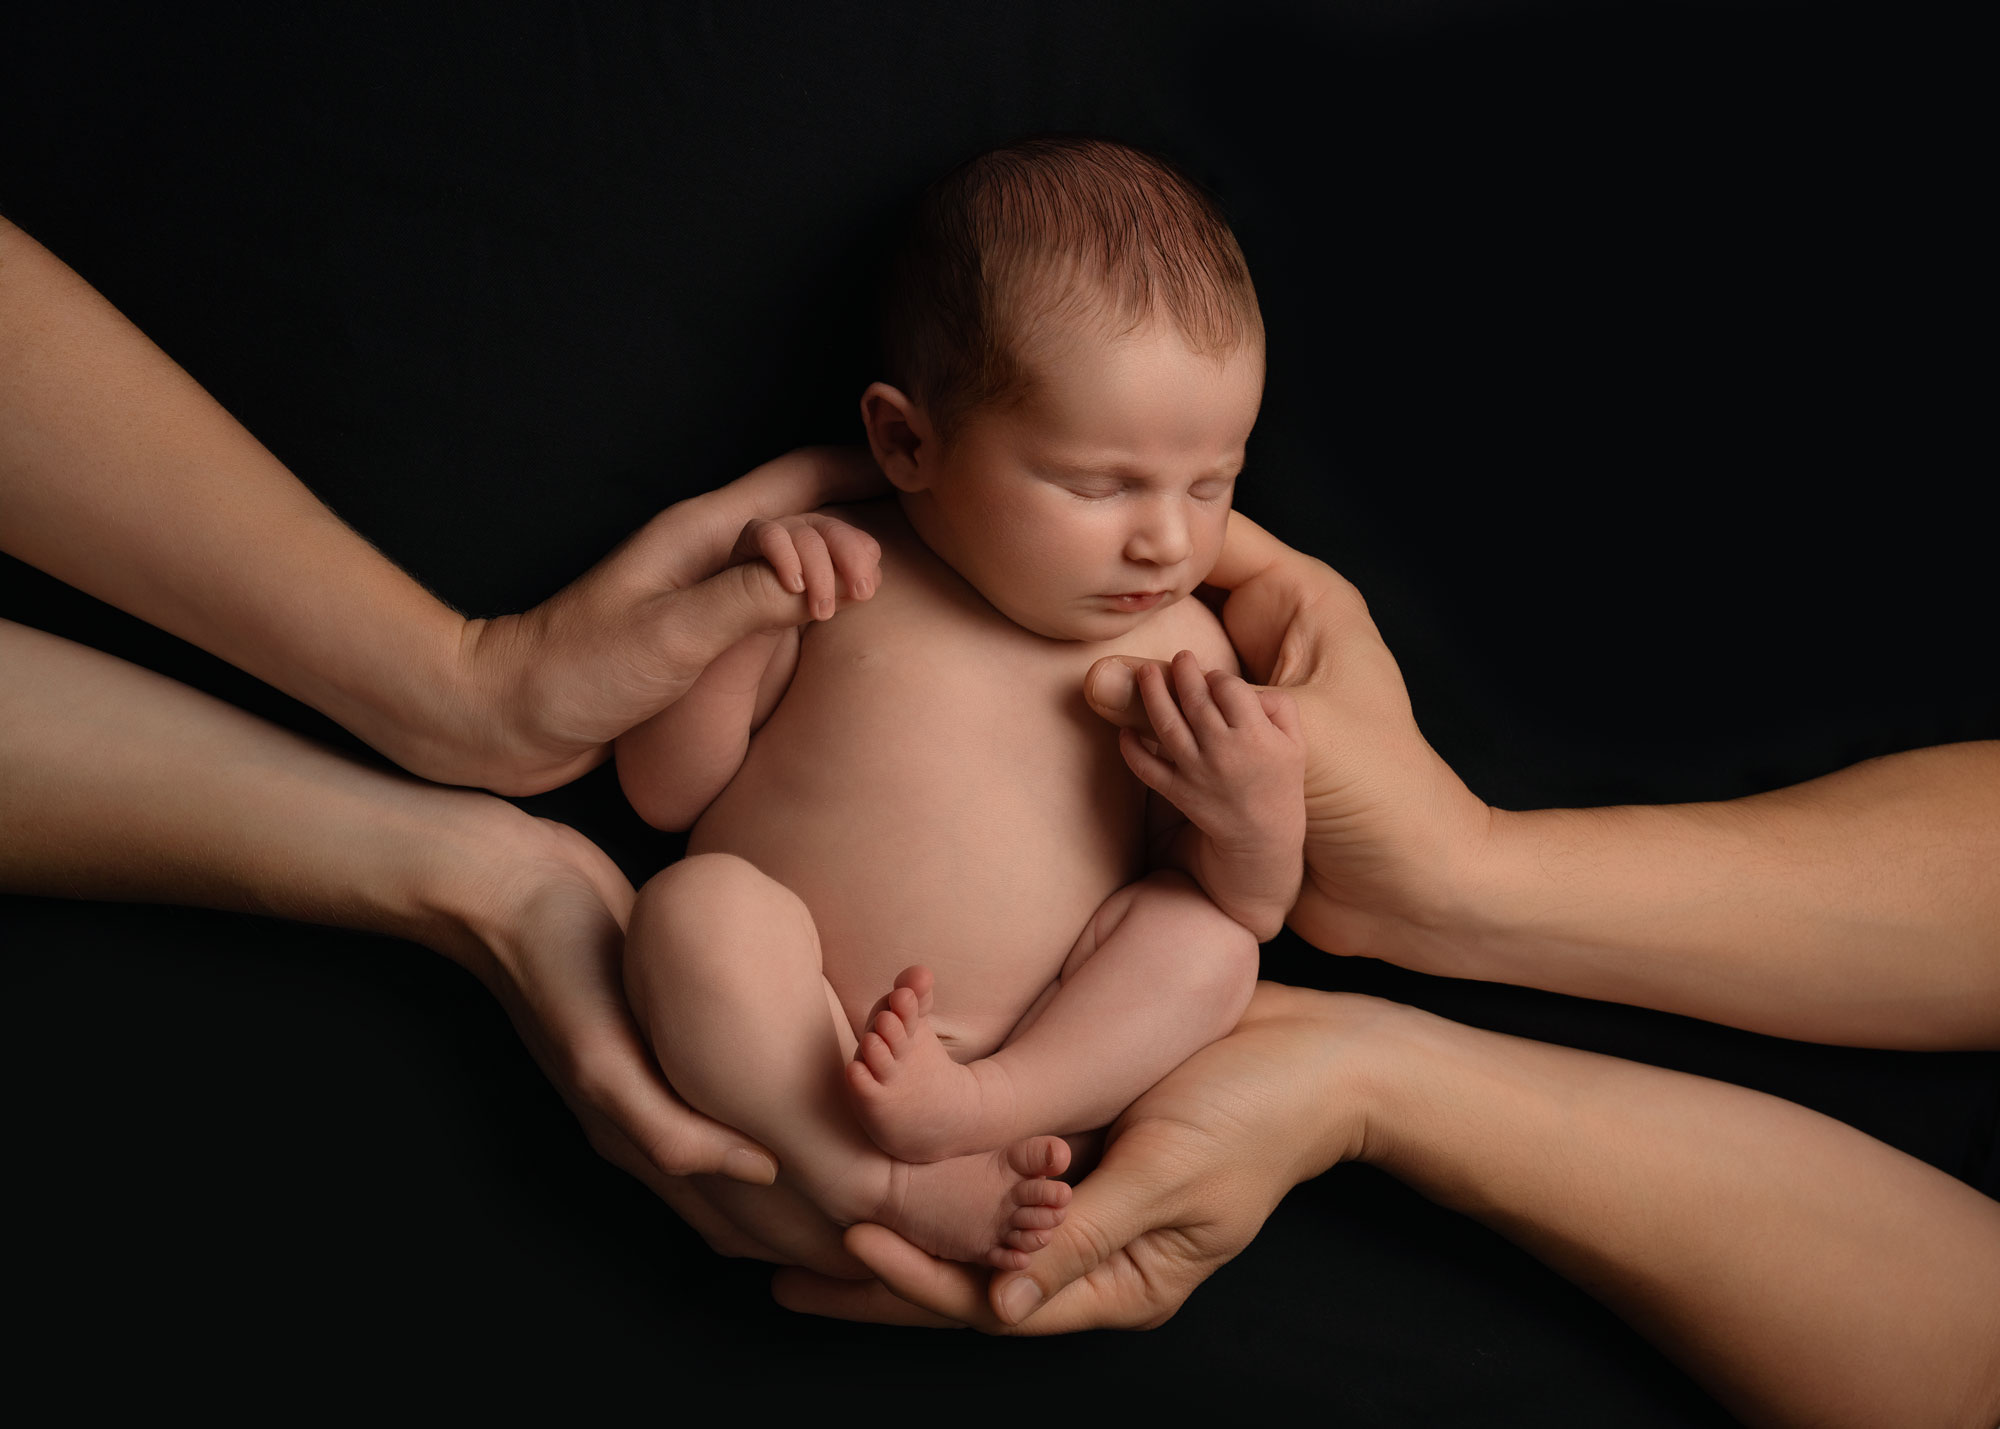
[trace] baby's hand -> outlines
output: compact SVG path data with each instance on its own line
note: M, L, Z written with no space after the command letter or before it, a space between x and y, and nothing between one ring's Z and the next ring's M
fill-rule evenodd
M880 547L873 537L853 526L817 512L774 519L753 519L744 526L732 554L732 565L760 558L769 564L785 589L804 596L806 620L825 620L834 614L842 598L850 602L867 600L879 584Z
M1148 740L1132 729L1120 730L1121 751L1134 774L1188 817L1195 837L1192 846L1182 843L1182 860L1216 904L1263 940L1276 935L1299 892L1305 827L1303 788L1305 745L1296 705L1285 691L1256 689L1231 673L1202 670L1192 652L1181 651L1168 668L1149 662L1137 670L1138 689L1156 738Z

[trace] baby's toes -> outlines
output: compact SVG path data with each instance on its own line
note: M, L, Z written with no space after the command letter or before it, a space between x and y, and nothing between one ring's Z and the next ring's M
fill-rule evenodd
M1031 1178L1046 1178L1060 1175L1068 1166L1070 1154L1067 1144L1062 1138L1051 1136L1040 1136L1026 1139L1009 1148L1008 1157L1009 1163L1018 1174ZM1063 1191L1066 1199L1068 1187L1064 1186Z
M1037 1178L1020 1181L1013 1189L1013 1198L1018 1208L1061 1208L1068 1204L1073 1194L1073 1188L1066 1183L1048 1178Z
M1052 1230L1066 1218L1066 1206L1018 1206L1009 1217L1009 1224L1013 1229L1038 1232Z
M984 1262L998 1271L1013 1271L1026 1269L1032 1261L1031 1254L1011 1247L997 1246L987 1252Z
M1052 1238L1049 1231L1029 1228L1015 1228L1006 1232L1001 1238L1005 1247L1028 1254L1032 1254L1045 1248Z

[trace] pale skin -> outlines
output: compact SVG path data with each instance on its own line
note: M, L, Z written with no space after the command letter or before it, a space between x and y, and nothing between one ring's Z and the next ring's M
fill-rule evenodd
M1262 985L1236 1033L1194 1055L1123 1114L1050 1244L1024 1272L982 1278L924 1256L880 1226L855 1226L845 1243L880 1279L865 1284L783 1272L779 1299L817 1313L1028 1333L1158 1324L1250 1239L1289 1187L1346 1159L1373 1163L1507 1235L1604 1300L1749 1423L1992 1425L2000 1415L2000 1207L1955 1179L1830 1118L1737 1086L1467 1028L1375 999ZM1250 671L1292 693L1309 734L1307 881L1290 923L1318 947L1424 963L1455 945L1454 971L1576 991L1628 959L1627 998L1746 1026L1890 1046L1996 1046L1994 867L2000 866L2000 756L1990 744L1914 751L1734 805L1513 815L1483 810L1420 737L1398 672L1352 586L1239 517L1211 580L1232 590L1223 618ZM1782 989L1819 939L1825 980L1892 992L1871 1019L1850 994L1785 1008ZM1090 698L1102 716L1135 725L1133 661L1094 670ZM1657 916L1699 908L1686 939L1647 934L1630 900ZM1783 934L1750 908L1758 891L1802 920ZM1736 858L1704 848L1690 830L1734 825ZM1532 937L1555 926L1569 932L1535 962ZM1165 673L1137 666L1139 690Z
M864 453L817 449L784 456L722 489L666 510L571 586L524 614L472 621L445 606L328 511L281 463L86 282L19 229L0 219L0 550L203 647L320 709L417 775L520 793L552 788L603 760L611 738L681 695L724 648L775 621L808 619L833 598L828 575L808 570L785 582L769 565L730 560L745 522L880 490L880 477ZM251 907L373 928L393 926L479 969L601 1150L658 1188L711 1234L728 1234L681 1177L702 1171L769 1182L775 1168L762 1147L686 1108L668 1093L623 1009L616 967L586 930L619 926L631 893L580 835L529 828L485 802L375 778L175 685L10 625L0 691L8 716L0 763L6 829L42 832L5 841L7 889ZM363 848L404 849L414 809L452 826L441 845L494 868L518 868L523 854L564 885L577 931L533 937L528 911L507 900L474 910L451 889L368 882L399 867L360 857ZM171 807L192 824L227 821L232 798L263 809L246 769L282 767L298 754L300 790L322 789L341 813L307 828L274 807L263 843L186 841L157 810ZM409 897L453 912L449 929L410 924ZM131 808L140 787L172 795L154 811ZM130 706L114 712L84 699L84 690ZM131 774L124 791L101 776L113 766ZM96 730L98 742L79 745L64 728ZM454 880L462 870L403 860ZM194 847L216 850L212 865L190 860ZM521 872L521 890L548 882Z
M741 549L782 567L790 544L830 560L852 605L805 633L775 628L726 653L681 702L619 743L619 773L640 812L669 826L695 818L689 856L642 891L627 949L627 988L670 1082L695 1106L772 1147L784 1171L761 1207L729 1197L766 1243L811 1244L834 1222L881 1221L947 1258L1017 1268L1045 1243L1067 1200L1065 1134L1093 1131L1191 1051L1227 1031L1251 994L1258 938L1275 932L1299 885L1300 752L1287 698L1262 699L1230 671L1201 672L1232 658L1212 615L1189 596L1219 552L1231 489L1262 389L1259 354L1196 355L1171 328L1152 323L1122 337L1081 329L1056 348L1030 397L973 414L945 445L907 395L878 383L863 398L875 456L899 491L898 503L747 529ZM1114 647L1184 657L1186 719L1148 748L1093 722L1076 694L1087 668ZM1146 793L1132 773L1173 796L1190 821L1156 830L1180 869L1146 877Z

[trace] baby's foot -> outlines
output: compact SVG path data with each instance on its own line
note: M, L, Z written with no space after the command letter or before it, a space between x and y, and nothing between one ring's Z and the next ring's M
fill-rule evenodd
M933 978L927 967L906 968L860 1041L846 1072L850 1101L861 1125L877 1146L903 1162L932 1162L987 1150L1015 1134L1015 1102L1006 1072L986 1060L964 1065L952 1059L930 1024Z
M1067 1168L1070 1150L1060 1137L1038 1135L999 1150L924 1164L892 1163L888 1192L874 1212L860 1217L886 1225L918 1247L943 1258L1009 1270L1025 1268L1032 1254L1046 1246L1065 1216L1072 1188L1052 1178Z

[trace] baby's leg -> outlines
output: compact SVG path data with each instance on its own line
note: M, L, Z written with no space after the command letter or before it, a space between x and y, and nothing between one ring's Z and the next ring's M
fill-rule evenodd
M1186 1057L1232 1029L1252 996L1258 968L1257 941L1181 874L1163 871L1118 891L1093 916L1064 965L1058 986L1029 1012L1000 1051L966 1065L953 1062L929 1024L933 976L923 967L908 968L898 979L847 1068L847 1086L857 1116L877 1146L912 1162L956 1155L1013 1140L1027 1127L1064 1134L1101 1127Z
M842 1092L841 1068L853 1049L852 1033L822 974L819 942L809 912L795 895L742 859L714 854L689 858L657 875L641 892L631 920L624 959L627 996L669 1082L691 1106L756 1138L778 1156L782 1179L843 1225L866 1219L889 1226L922 1248L951 1259L1019 1269L1060 1221L1070 1188L1048 1178L1066 1167L1069 1150L1059 1138L1045 1135L932 1165L912 1166L888 1157L861 1132Z

